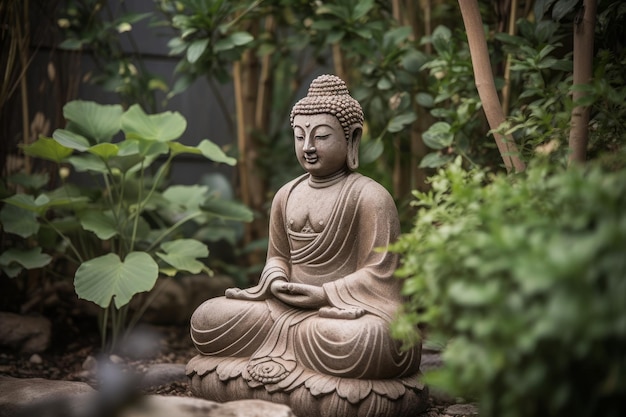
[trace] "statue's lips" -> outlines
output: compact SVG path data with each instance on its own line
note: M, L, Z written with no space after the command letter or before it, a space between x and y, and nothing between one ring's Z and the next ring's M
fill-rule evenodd
M319 159L315 156L307 157L306 155L304 158L307 163L311 164L315 164L318 160Z

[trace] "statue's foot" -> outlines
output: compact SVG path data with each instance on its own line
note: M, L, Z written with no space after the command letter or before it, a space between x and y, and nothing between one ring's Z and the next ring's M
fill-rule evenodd
M259 399L286 404L290 407L296 415L304 415L314 417L362 417L373 416L406 417L413 416L426 409L428 402L428 391L419 380L419 373L405 378L379 380L343 378L320 374L298 366L292 367L290 363L282 363L270 359L252 364L248 358L236 357L232 358L198 355L189 362L187 369L192 393L199 397L221 402L243 399Z

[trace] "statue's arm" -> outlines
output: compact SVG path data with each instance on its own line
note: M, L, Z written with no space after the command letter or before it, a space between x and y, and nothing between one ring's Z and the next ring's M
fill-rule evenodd
M230 288L226 290L225 295L228 298L256 301L261 301L272 297L273 292L270 287L276 283L286 282L286 275L282 269L278 267L275 267L270 269L265 269L259 282L257 285L246 289Z
M227 298L231 298L255 301L261 301L275 296L271 289L271 285L289 281L289 270L290 272L289 260L290 252L288 239L284 224L284 216L283 212L291 184L287 184L278 191L273 199L270 214L270 221L268 251L266 262L258 284L252 287L246 289L232 288L226 290L225 295Z
M398 256L386 249L388 245L396 240L399 234L400 230L396 207L392 198L384 188L375 182L371 181L362 189L358 207L355 207L355 220L353 224L357 225L356 244L351 253L356 259L357 267L355 271L334 281L323 284L330 305L340 310L361 309L368 313L387 318L392 317L401 301L400 290L400 281L393 276L398 263Z

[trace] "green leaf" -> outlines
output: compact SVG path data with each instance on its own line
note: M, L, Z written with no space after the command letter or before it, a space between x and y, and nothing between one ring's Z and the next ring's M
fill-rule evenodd
M99 239L106 240L118 234L115 219L111 211L109 210L105 211L89 210L81 213L79 216L80 223L83 229L93 232Z
M378 80L376 87L380 90L386 90L390 89L393 85L392 81L387 77L384 76Z
M148 157L161 155L169 152L169 143L161 142L152 140L148 140L139 138L135 140L137 142L139 155L143 157Z
M458 305L475 307L490 304L498 295L498 284L495 282L488 282L477 285L461 281L457 281L450 284L448 288L448 295L451 301L457 303Z
M120 122L123 111L122 105L102 105L94 102L88 101L75 100L66 104L63 109L64 117L73 123L69 124L67 129L75 133L79 134L96 143L106 142L110 142L115 134L120 130Z
M384 145L381 139L375 139L377 140L364 141L361 147L360 146L359 157L361 163L366 164L376 161L382 154L384 150Z
M171 151L173 156L174 156L186 153L193 154L201 155L202 153L197 147L193 146L186 145L179 142L168 142L168 145Z
M387 48L391 47L395 45L400 45L400 43L404 41L412 34L412 29L408 26L402 26L397 28L389 30L385 33L383 41L384 43L384 47Z
M59 143L51 138L40 136L38 140L31 144L23 147L23 151L27 155L44 159L59 163L72 154L73 150Z
M451 41L452 34L449 28L440 25L436 27L432 34L431 39L433 45L437 52L443 53L450 49Z
M38 204L35 199L32 195L20 194L16 194L3 200L5 203L39 214L43 213L46 209L46 207Z
M58 129L53 132L53 138L60 144L66 147L77 150L81 152L86 151L90 147L90 143L84 136L80 135L68 130L62 129Z
M234 201L232 201L210 197L201 205L201 209L204 211L224 219L248 222L253 221L253 214L251 210L244 205Z
M63 50L79 50L81 49L83 44L83 40L75 39L65 39L59 46L59 48Z
M94 155L90 154L85 154L83 155L79 155L68 158L68 162L74 167L77 172L88 172L105 173L109 173L106 165L102 159Z
M374 0L361 0L359 1L358 1L352 12L352 18L353 20L357 20L366 15L374 6Z
M232 43L237 46L243 46L253 41L254 37L249 33L244 31L240 31L238 32L232 33L229 37Z
M204 258L208 256L209 252L205 244L194 239L180 239L174 241L166 242L160 245L163 252L157 252L157 256L170 265L179 270L189 272L193 274L197 274L206 269L205 265L196 258Z
M186 53L187 60L191 63L195 63L199 59L206 49L209 43L209 39L199 39L192 42L189 46Z
M417 103L421 106L427 108L432 108L434 104L434 99L432 95L428 93L422 92L421 92L417 94L415 98Z
M49 182L49 177L48 173L36 174L27 174L23 172L18 172L18 173L10 175L6 178L7 182L14 184L19 185L25 188L32 189L39 189L45 185Z
M36 212L29 210L10 204L6 204L0 211L0 221L5 232L15 234L24 238L26 238L35 234L39 231L40 225L38 221Z
M214 52L222 52L227 51L234 48L235 46L232 41L230 37L226 37L215 42L213 49Z
M206 186L200 185L174 185L167 188L162 194L163 197L171 203L189 210L197 210L206 199L210 189Z
M103 308L108 308L112 300L118 309L130 302L131 298L138 293L148 291L152 289L158 277L158 266L149 254L142 252L130 252L122 263L118 255L112 253L92 259L81 264L76 272L74 282L76 292L79 297L93 302Z
M552 17L554 21L559 21L569 14L573 14L580 0L558 0L554 5L552 11Z
M433 152L435 153L430 153L424 156L420 162L419 167L422 168L437 168L442 166L452 161L453 157L452 155L443 155L438 152Z
M429 147L433 149L442 149L449 146L453 143L454 138L454 134L451 130L451 126L446 122L436 122L427 129L422 136L425 144Z
M99 143L89 148L88 151L89 152L100 157L107 162L111 158L116 156L120 150L116 144L108 143Z
M146 12L148 13L127 13L119 17L116 21L116 25L121 22L134 23L135 23L148 17L150 17L154 15L150 12Z
M179 112L165 112L153 115L146 115L139 105L135 104L128 109L122 116L121 126L128 138L152 140L162 142L170 141L179 138L184 132L187 124L185 119Z
M201 151L202 155L211 160L218 163L224 163L233 167L236 163L236 159L231 157L227 156L219 146L208 139L203 139L197 147Z
M13 263L9 265L6 265L0 264L0 269L10 278L14 278L18 276L19 274L23 269L19 264Z
M27 269L32 269L41 268L49 264L53 257L42 252L42 247L36 247L29 249L19 249L15 248L9 249L0 255L0 264L8 266L12 263L16 263Z
M335 16L344 21L348 21L350 18L349 11L346 7L342 7L339 5L335 5L326 3L316 9L316 14L330 14Z
M428 58L422 51L412 50L402 56L400 63L405 70L414 75L418 74L422 70L422 66L427 62Z
M387 131L394 133L398 132L402 130L406 127L410 125L416 120L417 120L417 116L412 112L407 112L409 113L404 113L396 116L392 118L389 122L387 126Z
M134 155L121 156L119 155L109 160L109 166L113 169L118 168L120 172L125 173L129 171L133 168L138 166L138 165L144 158L142 155L136 154Z

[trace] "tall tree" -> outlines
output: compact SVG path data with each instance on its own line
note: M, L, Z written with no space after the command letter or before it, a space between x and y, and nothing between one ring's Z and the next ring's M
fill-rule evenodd
M597 0L584 0L583 6L574 22L574 32L573 37L574 51L573 58L574 62L573 83L574 87L573 96L574 104L586 94L578 87L589 83L593 75L594 41L594 36L597 4ZM571 126L569 138L570 156L569 163L583 163L586 159L589 132L588 128L590 113L590 107L586 106L576 105L572 111Z
M492 71L480 12L477 0L458 0L467 34L475 77L475 83L490 127L494 132L494 137L507 171L513 170L520 172L525 170L525 164L520 158L514 139L510 134L505 136L495 131L506 119L496 89Z

